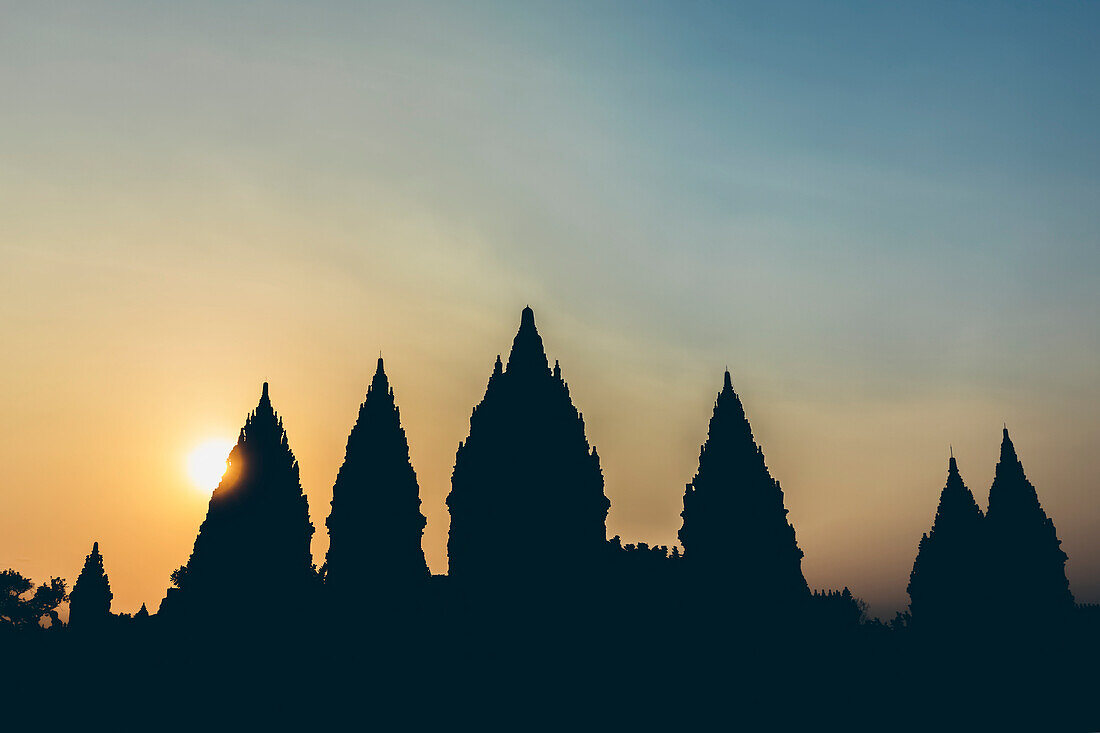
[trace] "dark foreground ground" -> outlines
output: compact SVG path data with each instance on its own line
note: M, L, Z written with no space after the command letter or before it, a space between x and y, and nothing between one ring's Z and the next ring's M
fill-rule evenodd
M424 604L395 613L323 614L319 622L292 615L279 622L207 625L151 619L80 634L72 629L0 637L5 729L25 715L35 728L116 729L226 729L529 730L1060 730L1100 730L1100 644L1091 620L1076 618L1063 626L1025 633L1012 629L960 631L951 638L876 625L853 625L818 619L746 619L722 610L702 614L651 605L603 610L578 604Z

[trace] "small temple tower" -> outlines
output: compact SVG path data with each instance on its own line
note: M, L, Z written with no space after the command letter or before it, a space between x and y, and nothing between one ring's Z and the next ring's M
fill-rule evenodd
M326 585L332 599L342 603L349 601L361 603L373 594L386 596L425 582L430 577L421 543L426 521L420 510L421 503L416 475L410 461L408 443L381 358L347 442L346 455L333 488L332 510L326 522L331 538L326 560Z
M610 503L605 495L598 455L586 439L583 419L573 404L559 366L550 367L530 307L524 309L506 368L498 356L483 399L472 412L468 439L459 445L447 504L452 514L448 544L450 576L460 583L496 583L508 585L582 578L602 562L606 543L606 520Z
M113 597L108 577L104 569L103 558L99 550L98 542L94 542L91 552L88 556L70 594L69 624L74 628L91 628L101 626L111 618L110 608Z
M911 600L910 609L915 629L940 631L972 628L982 622L988 605L985 559L985 527L983 515L971 491L963 482L954 455L949 458L949 470L946 484L942 491L931 531L923 535L911 573L908 591Z
M227 471L211 497L206 517L201 525L188 563L172 574L179 593L165 599L160 611L206 619L225 618L237 614L276 621L300 611L310 597L315 584L310 544L314 529L309 519L307 501L300 483L298 465L290 448L283 425L273 409L265 381L257 408L248 416L235 447L230 452Z
M707 440L701 447L698 472L686 488L679 537L684 549L684 563L697 583L705 584L717 594L731 597L742 612L754 604L770 609L789 607L808 598L809 590L801 569L802 552L797 544L794 528L788 523L782 488L770 475L762 451L755 441L741 402L733 387L728 369L713 409Z

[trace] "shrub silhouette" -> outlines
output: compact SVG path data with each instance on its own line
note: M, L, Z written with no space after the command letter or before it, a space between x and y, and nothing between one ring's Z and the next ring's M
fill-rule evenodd
M678 547L673 546L671 552L667 546L651 546L644 542L622 544L621 537L617 535L607 541L609 569L609 575L630 583L648 584L657 583L665 584L672 580L680 577L682 556Z
M847 586L840 590L814 591L811 601L815 616L824 626L852 629L867 621L867 604L853 595Z

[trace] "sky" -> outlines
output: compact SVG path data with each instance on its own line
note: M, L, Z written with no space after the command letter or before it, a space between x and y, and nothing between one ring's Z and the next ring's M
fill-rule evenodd
M433 573L446 572L447 495L454 455L498 353L507 353L524 305L532 305L551 359L559 359L606 475L609 537L672 545L724 367L728 366L773 475L782 483L811 588L849 588L884 619L905 606L909 569L945 482L949 447L984 508L1005 423L1070 558L1067 571L1078 601L1100 602L1100 386L1100 83L1100 3L334 2L0 3L0 561L40 581L55 574L74 580L93 541L100 541L118 612L158 606L172 570L186 561L209 497L188 478L187 455L208 439L233 440L266 379L300 465L322 561L331 490L351 427L381 351L399 403L428 523L423 544Z

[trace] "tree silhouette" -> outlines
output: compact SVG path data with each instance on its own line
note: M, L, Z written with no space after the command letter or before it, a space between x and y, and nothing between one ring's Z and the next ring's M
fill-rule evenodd
M949 471L946 484L942 491L931 531L922 537L909 581L910 609L914 628L944 632L953 628L972 628L981 621L988 608L985 550L986 542L984 517L971 491L964 485L955 459L952 455L949 460Z
M1066 554L1062 551L1054 524L1041 507L1036 490L1027 478L1005 427L994 480L990 490L987 521L990 544L990 581L1000 606L1002 619L1009 624L1034 626L1052 622L1072 611L1074 601L1065 572Z
M60 626L57 609L68 598L65 581L60 578L51 578L49 582L42 584L35 588L31 580L13 569L0 571L0 628L11 630L37 629L44 618L51 618L51 629ZM35 592L29 597L25 596L33 587Z
M299 479L299 467L288 444L286 433L270 402L268 385L265 381L257 408L247 418L235 447L230 451L227 470L210 500L206 518L201 525L188 563L171 575L179 593L166 597L160 611L170 615L179 612L194 618L216 619L223 614L247 612L274 621L301 613L310 600L316 585L309 545L314 529L309 520L308 507Z
M325 564L325 583L333 598L362 605L370 591L385 595L427 580L429 573L422 547L422 538L426 520L420 511L419 487L409 456L409 446L383 365L379 357L376 371L347 442L345 458L334 485L331 513L326 522L331 538Z
M866 620L867 604L853 595L847 586L841 590L813 591L812 600L816 615L824 626L853 629Z
M113 596L110 587L108 577L104 569L103 558L99 551L98 542L94 542L92 551L87 557L70 594L70 609L69 624L74 628L84 628L101 627L111 619L110 607Z
M558 364L551 371L530 307L523 310L506 369L498 356L484 396L471 415L469 439L459 445L447 503L451 514L448 549L451 577L461 581L519 582L526 575L545 579L581 578L598 566L604 556L606 535L605 523L610 504L603 491L603 478L596 449L588 447L583 419L573 405Z
M723 387L716 400L706 441L701 448L698 472L685 491L679 537L684 548L684 562L698 581L711 585L720 593L736 592L762 599L764 604L784 608L808 599L809 590L801 569L802 552L797 544L794 530L788 521L782 489L768 471L762 451L755 442L741 402L733 388L730 373L725 371Z

